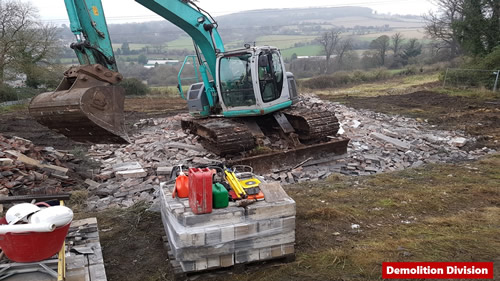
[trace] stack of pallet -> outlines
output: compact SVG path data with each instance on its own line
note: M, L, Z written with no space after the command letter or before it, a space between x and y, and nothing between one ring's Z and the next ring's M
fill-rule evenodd
M176 262L180 263L183 272L193 272L226 267L253 262L294 256L295 226L295 202L282 189L279 183L273 183L275 191L277 186L279 196L269 196L267 201L263 200L245 207L238 207L231 201L229 207L221 209L214 209L212 213L197 215L190 210L188 199L172 198L172 186L162 184L160 188L162 221L167 235L171 253Z

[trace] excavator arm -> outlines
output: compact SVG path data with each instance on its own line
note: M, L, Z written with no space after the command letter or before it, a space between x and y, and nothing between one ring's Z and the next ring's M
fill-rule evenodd
M199 69L203 82L205 90L205 94L210 108L216 107L216 101L217 92L212 82L216 75L216 68L217 54L225 51L222 40L217 30L217 22L211 17L209 13L200 8L192 0L136 0L136 1L180 28L186 32L193 40L196 53L199 65ZM202 113L203 116L208 116L211 110L207 110ZM179 88L182 96L182 88L179 83Z
M76 42L70 46L75 52L81 65L100 64L113 71L118 71L108 30L101 2L100 0L65 0L65 4L70 22L70 28L72 32L76 37Z
M222 40L217 30L217 24L209 14L196 6L196 4L189 0L135 0L152 11L156 13L183 30L192 38L197 48L199 48L203 57L199 56L200 61L207 64L211 73L215 75L217 53L225 51Z

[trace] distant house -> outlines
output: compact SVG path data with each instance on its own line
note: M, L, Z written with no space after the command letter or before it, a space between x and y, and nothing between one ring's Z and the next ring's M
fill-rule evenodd
M10 79L4 82L8 85L11 87L17 88L24 87L26 86L26 82L27 78L26 74L16 74L14 78L13 76L13 79Z
M179 60L161 59L151 59L153 60L148 60L147 64L143 66L146 68L152 68L156 66L157 65L175 65L179 63Z
M297 59L315 59L326 60L326 56L297 56ZM331 55L331 58L336 57L336 55Z

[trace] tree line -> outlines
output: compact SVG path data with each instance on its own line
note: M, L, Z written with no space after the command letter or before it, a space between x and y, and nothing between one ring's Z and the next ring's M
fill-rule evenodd
M351 30L340 27L326 31L319 29L320 35L317 39L322 48L322 54L327 58L323 61L310 63L301 62L292 55L290 71L296 72L298 77L310 76L342 70L352 70L358 68L370 68L381 67L398 68L417 63L429 63L441 61L448 61L456 57L464 55L475 57L484 57L498 49L500 42L500 0L434 0L439 9L434 13L430 13L425 16L426 23L425 31L431 40L424 41L413 38L407 38L401 33L380 36L371 41L365 42L353 39ZM0 0L0 85L3 90L6 81L10 80L18 74L25 74L27 86L35 88L42 86L54 88L61 78L63 71L62 66L56 63L61 54L72 55L72 51L63 45L61 37L67 35L69 29L42 23L38 18L37 12L30 3L11 0ZM137 58L141 64L147 63L147 54L165 54L166 46L161 41L137 51L131 49L129 43L124 42L116 53L124 56L118 60L122 67L121 71L132 76L136 75L152 84L162 83L167 80L164 74L176 70L172 67L160 74L160 69L154 69L147 72L140 65L130 67L132 63L123 64L124 60L129 59L126 55L142 54ZM162 37L160 32L151 32L154 36ZM179 50L179 55L189 52L188 50ZM368 49L361 54L358 49ZM494 61L491 67L498 67ZM244 37L247 32L239 35ZM169 54L175 50L169 50ZM0 100L2 94L0 88Z
M57 28L50 24L44 24L38 20L36 11L31 4L14 1L0 1L0 85L6 80L17 73L25 73L27 85L35 87L48 78L49 73L46 71L51 65L50 59L55 57L58 52Z
M424 18L426 22L425 31L431 41L425 44L416 38L405 38L403 34L399 32L390 36L382 35L370 42L368 49L360 56L353 52L357 43L340 28L335 28L325 32L315 40L321 45L322 53L325 57L324 66L317 72L305 71L307 69L306 62L298 62L292 63L292 71L304 71L307 76L344 70L351 70L354 65L365 69L379 67L400 68L409 64L422 63L432 63L442 61L449 61L459 56L465 55L475 57L485 56L493 52L500 44L500 1L496 0L434 0L439 9L437 12L430 12ZM308 62L315 67L317 63Z

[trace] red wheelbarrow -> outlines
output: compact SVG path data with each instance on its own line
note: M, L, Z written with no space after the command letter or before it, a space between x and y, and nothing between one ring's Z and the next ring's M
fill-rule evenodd
M51 232L38 232L12 233L0 234L0 247L9 259L16 262L23 262L23 263L40 261L51 257L60 251L62 247L69 229L70 223L69 224L56 228ZM5 218L0 218L0 224L8 224Z

